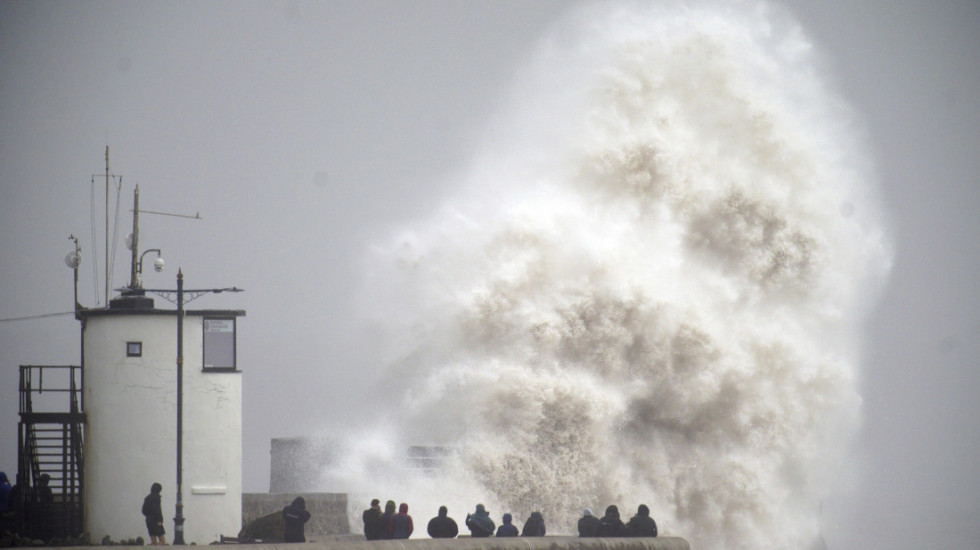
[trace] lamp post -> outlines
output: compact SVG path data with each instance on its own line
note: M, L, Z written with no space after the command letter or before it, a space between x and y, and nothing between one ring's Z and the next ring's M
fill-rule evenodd
M156 293L170 300L169 294L176 292L177 316L177 357L176 361L177 373L176 436L176 498L174 524L174 536L173 545L185 545L184 536L184 522L182 494L182 435L183 419L182 415L183 403L183 337L184 299L185 292L191 295L190 301L205 294L212 293L216 294L224 292L239 292L243 290L236 287L211 289L198 289L185 291L183 287L183 276L182 271L179 267L177 275L177 290L146 289L147 291Z
M182 271L179 267L177 277L177 358L176 362L177 372L177 397L176 444L176 486L177 490L176 497L174 524L174 545L184 545L184 524L182 494L182 415L183 404L182 400L183 378L183 320L184 316L183 305L183 278Z

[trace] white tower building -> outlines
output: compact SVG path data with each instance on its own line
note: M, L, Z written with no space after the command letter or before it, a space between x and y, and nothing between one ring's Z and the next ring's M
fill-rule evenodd
M140 505L155 481L163 486L161 505L168 542L207 544L219 540L222 534L236 535L242 526L242 382L237 357L237 320L246 314L241 310L184 310L183 304L205 294L238 289L183 290L183 276L178 270L176 290L144 290L142 283L142 257L158 248L139 253L139 187L134 190L133 229L128 245L132 252L131 283L105 308L83 308L76 303L76 317L81 321L83 396L85 425L82 503L85 529L96 542L106 535L115 540L148 535ZM157 309L146 291L174 301L177 309ZM159 256L153 264L158 271L164 267Z
M79 244L64 260L74 270L76 318L81 322L81 366L21 366L17 477L22 511L17 529L44 540L89 533L95 542L108 535L114 542L148 535L141 506L153 483L162 484L162 509L167 542L209 544L224 534L236 535L242 527L242 382L237 353L237 329L243 310L184 310L184 304L204 294L241 290L236 288L184 290L182 274L178 271L176 290L144 290L142 283L142 256L156 251L155 270L164 269L159 248L139 252L139 188L134 191L133 230L127 244L132 253L130 284L107 307L85 308L78 303L78 268L81 258ZM51 394L70 396L62 411L46 408ZM176 308L157 309L148 291L175 302ZM107 214L110 174L106 149ZM106 254L109 258L109 226L106 218Z
M81 309L85 413L87 417L84 450L84 513L86 529L97 542L106 534L114 540L147 535L140 504L154 482L163 484L163 509L168 542L175 540L173 513L176 504L178 389L178 310L157 308L142 290L131 289L104 309ZM182 325L183 366L182 371L182 493L185 543L206 544L237 533L241 526L242 463L241 380L236 351L237 320L246 313L239 310L185 310Z

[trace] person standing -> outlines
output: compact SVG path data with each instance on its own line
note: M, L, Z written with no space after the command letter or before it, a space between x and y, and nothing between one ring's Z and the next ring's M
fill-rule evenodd
M390 539L409 539L414 530L413 519L408 513L408 507L407 503L401 503L399 507L399 512L390 518L389 529Z
M485 508L484 504L477 504L474 514L468 514L465 521L466 526L470 529L472 537L477 538L490 537L494 532L496 527Z
M526 521L522 529L521 536L524 537L543 537L546 533L545 524L541 513L537 511L531 513L530 517Z
M9 502L12 488L6 473L1 471L0 472L0 514L5 513L10 509Z
M145 497L142 506L142 513L145 517L145 521L152 545L165 545L165 529L163 523L164 520L161 505L162 484L155 482L151 486L150 494Z
M36 488L37 501L44 507L49 507L54 504L53 493L50 484L50 474L44 473L39 477Z
M618 509L614 504L607 507L604 517L600 521L596 528L595 537L620 537L624 536L624 525L620 518Z
M374 498L370 504L370 508L364 511L362 515L364 526L364 533L366 540L380 540L383 535L380 520L381 512L379 499Z
M396 504L392 499L386 502L385 510L379 518L379 531L381 535L381 539L390 539L390 522L396 511Z
M427 531L430 537L435 538L455 538L458 534L458 526L454 519L448 517L448 510L446 506L441 506L438 510L438 516L432 518L429 522L427 527Z
M502 524L497 528L496 537L518 537L518 529L512 523L512 514L506 512L502 517Z
M631 518L625 527L626 536L633 537L657 537L658 533L656 522L650 516L650 509L644 504L640 504L636 515Z
M600 522L599 518L595 517L592 510L590 508L586 508L583 513L583 517L578 520L578 531L580 537L594 537L596 536L595 532L597 527Z
M296 497L291 504L287 505L283 510L284 534L284 542L289 543L306 542L305 535L305 524L311 518L311 514L305 509L305 499L302 497Z
M13 489L5 472L0 471L0 536L2 536L6 529L7 518L11 515L9 512L11 508L10 503L10 496Z

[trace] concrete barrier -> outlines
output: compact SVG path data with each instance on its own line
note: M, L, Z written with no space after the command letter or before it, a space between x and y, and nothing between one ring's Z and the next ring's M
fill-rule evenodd
M350 533L347 512L347 495L342 493L298 493L278 494L256 493L242 493L242 518L246 524L268 514L282 511L283 507L292 502L295 497L301 496L305 499L306 509L311 513L312 519L305 525L305 532L308 539L315 538L319 535L345 535ZM222 534L232 536L237 535L237 531Z
M334 540L296 544L250 544L245 546L250 550L440 550L690 550L690 546L685 539L678 537L636 538L590 538L547 536L541 537L471 538L467 537L452 539L432 539L424 538L403 540L365 541L348 541Z

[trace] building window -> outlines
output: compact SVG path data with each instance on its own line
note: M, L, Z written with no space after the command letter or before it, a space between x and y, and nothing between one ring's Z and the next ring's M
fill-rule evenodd
M208 370L236 370L236 318L203 318L203 369Z
M142 342L137 342L129 341L126 345L126 353L127 357L142 357Z

